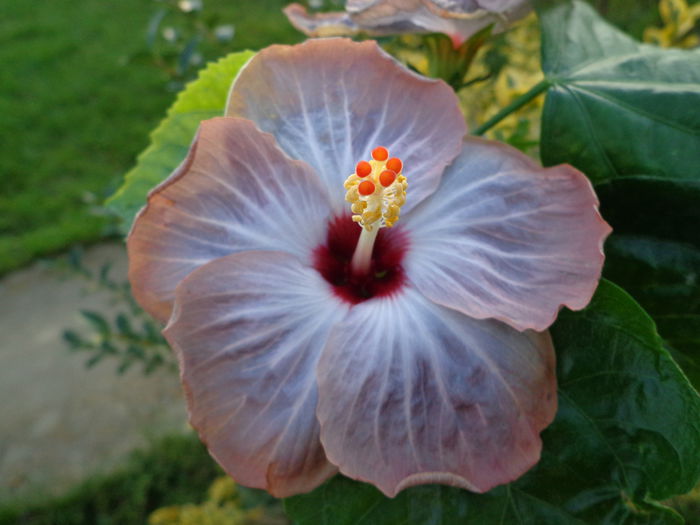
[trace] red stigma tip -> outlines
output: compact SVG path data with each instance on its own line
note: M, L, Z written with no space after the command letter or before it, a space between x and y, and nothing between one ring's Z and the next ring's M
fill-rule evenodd
M380 161L384 161L388 158L389 154L387 149L385 147L379 146L372 151L372 156L374 160Z
M363 178L367 176L371 173L372 169L371 165L366 161L361 161L357 164L356 168L356 172L357 176Z
M396 172L389 170L385 170L379 175L379 180L383 187L387 187L391 185L396 179Z
M398 174L399 173L401 172L403 166L402 161L398 158L393 157L389 159L386 164L386 168Z
M375 192L375 187L374 183L368 180L366 180L361 182L358 186L358 191L360 195L366 196L370 195Z

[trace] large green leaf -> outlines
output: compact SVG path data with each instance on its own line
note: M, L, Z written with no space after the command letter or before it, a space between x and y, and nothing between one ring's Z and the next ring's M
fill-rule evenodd
M145 203L147 192L167 177L185 158L200 122L206 119L222 115L231 84L242 66L255 54L251 50L230 54L216 62L211 63L199 74L198 78L187 85L170 108L165 118L151 135L151 144L138 158L136 166L126 174L124 185L107 201L107 206L121 218L121 230L126 233L136 213Z
M696 388L700 391L700 243L697 235L700 222L700 181L671 181L658 177L626 177L598 185L597 190L602 202L604 215L615 227L615 232L606 245L607 263L605 269L606 276L621 285L637 299L653 317L673 354Z
M287 499L285 503L285 510L297 525L458 525L469 524L488 525L493 524L574 525L586 525L570 514L511 486L495 489L484 495L478 495L459 489L444 486L432 485L415 487L403 491L395 499L389 499L371 485L353 481L341 476L337 476L312 493Z
M563 311L552 330L558 357L559 409L554 423L543 433L544 447L541 463L520 480L482 495L443 486L426 486L407 489L393 499L388 499L371 486L337 477L310 494L289 498L285 503L288 514L300 525L447 525L469 523L488 524L669 524L682 522L675 512L661 506L656 501L690 490L700 476L700 399L664 348L651 319L623 290L604 280L588 308L578 313Z
M653 175L685 180L697 179L700 162L700 96L700 50L663 49L639 43L607 23L589 6L581 1L545 1L540 11L542 34L542 67L551 86L547 94L543 115L541 148L543 161L548 165L567 162L579 167L596 183L630 175Z
M575 165L592 179L600 196L604 215L615 230L606 247L607 262L604 274L627 289L656 320L660 332L696 386L700 386L700 166L700 50L663 49L641 44L607 23L588 5L578 1L544 1L539 10L542 28L543 69L550 85L543 114L541 149L543 162L548 165L565 162Z

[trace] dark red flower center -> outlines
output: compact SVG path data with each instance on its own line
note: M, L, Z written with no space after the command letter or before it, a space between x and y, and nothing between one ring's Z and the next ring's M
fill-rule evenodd
M372 254L372 261L369 271L362 275L353 274L350 265L362 228L353 222L350 214L332 219L328 226L326 242L315 249L313 255L315 269L331 284L336 295L350 304L357 304L371 298L388 296L399 290L405 282L405 273L401 264L408 247L408 238L405 231L399 227L389 228L381 228L377 236Z

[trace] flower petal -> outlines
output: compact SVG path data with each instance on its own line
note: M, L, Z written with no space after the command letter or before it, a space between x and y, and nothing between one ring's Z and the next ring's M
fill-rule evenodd
M514 21L526 15L532 8L530 0L349 0L346 3L346 11L326 13L309 13L301 4L292 4L285 9L285 13L293 25L299 30L312 37L353 35L362 32L372 36L377 36L406 33L440 32L451 36L458 47L471 36L488 25L494 24L494 32L503 31Z
M391 299L368 301L355 306L344 321L333 329L318 365L319 401L317 412L321 427L321 440L329 460L338 466L343 474L372 483L390 497L408 486L427 483L443 483L481 492L519 477L538 460L541 448L540 431L553 420L556 409L556 383L554 373L554 354L548 333L518 332L499 321L471 319L453 310L432 303L410 287L401 295Z
M136 218L127 242L130 263L129 276L136 299L150 314L164 322L170 316L175 287L191 271L215 258L248 249L265 249L284 250L302 257L309 257L313 247L323 240L330 207L327 191L307 164L287 158L276 145L272 136L262 133L248 120L230 118L217 118L203 122L185 161L168 179L149 194L147 205Z
M370 158L371 150L380 145L387 147L391 154L403 160L411 191L404 212L436 189L443 170L458 153L466 128L455 93L441 81L426 79L407 70L379 48L374 40L358 43L345 39L316 39L294 46L271 46L257 54L243 69L234 83L227 107L227 115L250 118L263 130L273 134L282 148L292 157L306 161L318 171L329 187L337 215L345 211L343 182L354 170L358 161Z
M405 265L408 277L422 293L437 303L456 309L471 317L499 319L518 329L544 330L553 322L562 304L576 311L588 304L600 278L604 257L601 246L611 229L598 212L598 201L590 183L582 173L567 165L543 169L520 152L506 145L474 138L465 141L463 152L445 174L440 188L403 223L411 232L411 247Z
M282 252L251 252L233 254L216 260L196 270L178 286L174 314L164 334L178 355L183 383L187 396L190 421L215 458L234 479L244 485L265 489L279 497L309 491L336 472L335 467L328 463L318 438L319 429L315 414L317 395L314 369L331 326L346 310L332 297L327 285L315 270L302 265L296 257Z
M294 27L310 37L345 36L351 36L362 32L372 36L383 36L395 34L419 32L425 32L426 28L413 20L419 10L425 14L429 13L423 6L422 0L348 0L346 4L346 11L309 13L305 7L297 3L291 4L285 8L284 12ZM432 15L428 14L429 20L443 28L453 28L448 22L442 23Z
M422 32L439 32L451 36L456 46L460 45L472 35L493 22L500 31L504 25L497 15L482 9L472 1L459 1L449 0L447 4L440 1L436 2L429 0L376 0L371 2L350 0L347 4L347 10L352 16L352 20L371 33L388 34Z
M284 13L295 28L310 37L339 36L351 36L356 34L361 31L361 28L353 22L349 14L344 11L317 13L310 14L305 7L297 3L293 3L283 9Z
M441 13L445 16L451 16L457 18L483 11L505 15L520 10L525 9L532 10L532 0L421 0L433 10Z

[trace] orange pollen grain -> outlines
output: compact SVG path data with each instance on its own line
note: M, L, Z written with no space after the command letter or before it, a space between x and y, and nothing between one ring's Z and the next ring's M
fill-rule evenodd
M401 172L403 166L402 161L398 158L393 157L389 159L386 164L386 168L398 174L399 173Z
M371 165L366 161L361 161L357 164L356 169L356 173L358 177L363 178L367 176L371 173L372 169Z
M372 155L373 159L379 161L384 161L388 159L389 153L387 149L385 147L379 146L372 151Z
M387 187L391 185L395 181L397 176L395 172L391 170L385 170L379 175L379 180L383 187Z
M358 191L360 195L367 196L373 194L375 190L375 186L373 182L366 180L361 182L358 186Z

